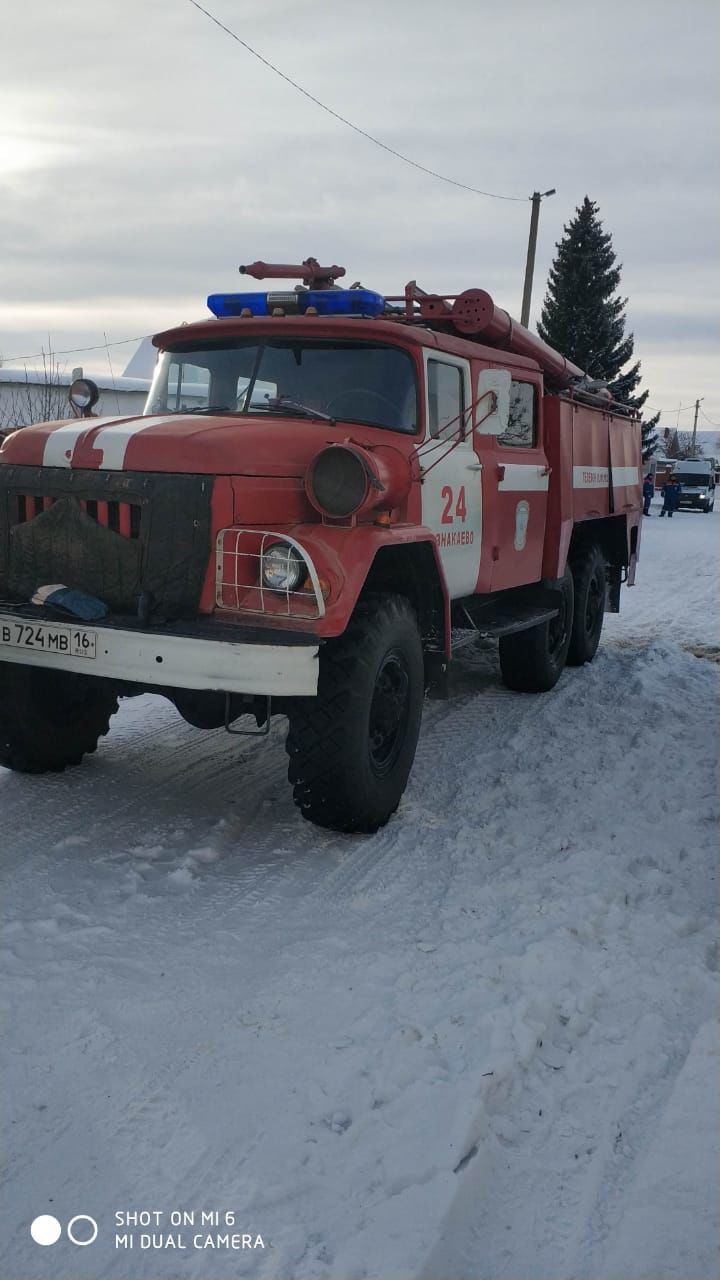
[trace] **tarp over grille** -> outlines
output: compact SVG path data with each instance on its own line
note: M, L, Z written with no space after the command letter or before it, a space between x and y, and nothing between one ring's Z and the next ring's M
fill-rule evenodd
M41 585L56 582L88 592L103 600L114 612L136 613L140 596L151 592L153 612L166 617L190 617L196 613L211 547L210 505L213 481L212 476L141 474L17 466L0 467L0 592L25 600ZM132 509L132 521L115 515Z

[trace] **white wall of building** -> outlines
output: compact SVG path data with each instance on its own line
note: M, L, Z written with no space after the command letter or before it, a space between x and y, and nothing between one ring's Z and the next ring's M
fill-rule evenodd
M0 431L36 422L70 418L75 417L68 402L68 392L73 379L73 373L54 374L49 377L42 371L0 367ZM99 401L94 411L97 415L127 417L142 414L149 386L148 378L119 376L112 382L106 378L94 378L100 392Z

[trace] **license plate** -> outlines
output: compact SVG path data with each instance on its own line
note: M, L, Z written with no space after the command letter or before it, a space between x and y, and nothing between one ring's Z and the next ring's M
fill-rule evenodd
M57 624L27 622L18 620L0 622L0 647L4 647L92 659L96 658L97 633L88 629Z

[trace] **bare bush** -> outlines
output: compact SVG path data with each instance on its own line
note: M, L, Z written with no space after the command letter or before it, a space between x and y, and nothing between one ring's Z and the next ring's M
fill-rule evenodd
M674 431L665 442L665 456L677 460L699 459L703 456L704 448L697 438L693 447L693 436L691 432Z
M18 428L35 422L52 421L69 417L71 413L67 397L67 382L53 353L42 352L42 377L35 380L25 368L23 381L2 383L3 393L0 399L0 435L5 435Z

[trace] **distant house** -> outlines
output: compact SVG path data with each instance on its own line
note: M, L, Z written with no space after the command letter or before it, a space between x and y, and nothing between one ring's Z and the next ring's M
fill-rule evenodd
M69 387L75 378L84 376L82 368L60 369L53 359L42 368L0 366L0 433L35 422L70 418L74 416L68 401ZM134 354L123 373L114 377L107 373L87 373L101 390L95 413L99 416L133 416L142 413L150 384L155 353L150 340L146 338Z

